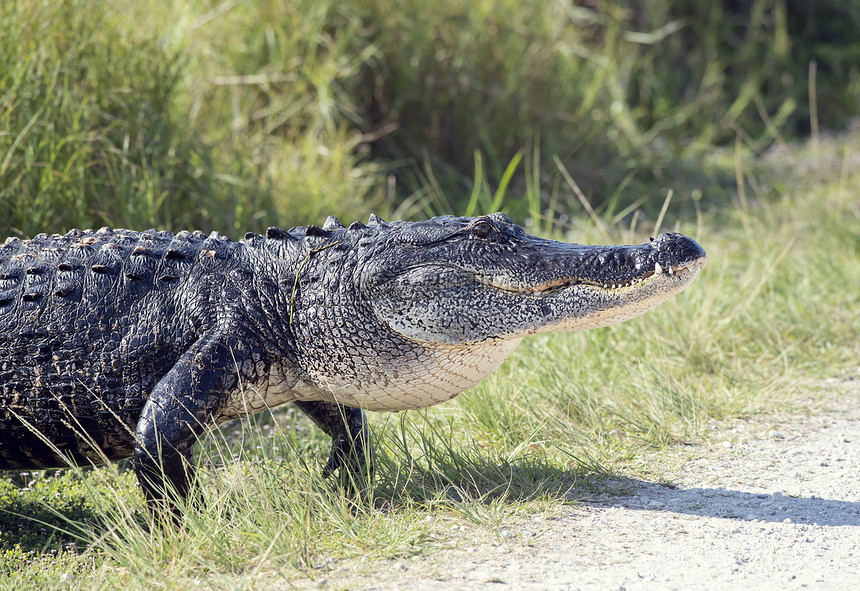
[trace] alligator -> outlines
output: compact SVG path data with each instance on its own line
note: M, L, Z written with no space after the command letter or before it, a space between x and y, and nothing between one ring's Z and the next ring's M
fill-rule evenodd
M543 332L580 330L610 325L642 314L688 286L707 262L705 252L696 242L679 234L665 233L637 246L584 246L530 236L501 212L473 218L444 216L416 222L386 222L372 214L367 225L356 222L347 227L331 216L322 227L270 228L262 235L248 233L237 243L217 233L138 231L106 228L7 240L0 248L0 470L40 469L99 464L130 458L149 507L186 498L194 481L192 445L208 427L292 402L333 439L323 474L370 471L372 462L365 410L395 411L425 407L447 401L492 374L525 336Z

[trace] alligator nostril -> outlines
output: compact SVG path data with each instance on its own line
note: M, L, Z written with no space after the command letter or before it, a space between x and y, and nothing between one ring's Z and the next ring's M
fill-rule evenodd
M686 261L693 260L703 257L706 253L702 247L692 239L677 233L662 233L648 245L652 248L656 248L662 258L664 254L668 255L668 258Z

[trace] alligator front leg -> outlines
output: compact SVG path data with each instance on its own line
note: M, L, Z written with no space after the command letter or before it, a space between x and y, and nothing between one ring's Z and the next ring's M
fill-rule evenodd
M328 477L337 469L350 480L368 478L373 472L372 449L369 429L364 412L360 409L321 401L298 401L294 403L317 425L327 434L332 437L332 449L328 460L323 470L323 476Z
M202 339L179 360L150 393L137 425L133 465L150 509L156 514L168 507L176 519L179 515L177 502L187 499L194 477L191 449L198 436L210 422L214 412L223 400L225 393L237 386L236 349L211 337Z

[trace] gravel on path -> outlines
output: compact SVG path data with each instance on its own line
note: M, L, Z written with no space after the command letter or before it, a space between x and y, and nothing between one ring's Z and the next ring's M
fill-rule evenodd
M630 479L616 482L625 494L605 495L505 526L497 535L465 534L454 547L411 559L373 564L370 571L360 567L337 569L316 579L312 586L333 589L489 589L560 590L591 589L659 590L674 589L860 589L860 455L860 381L855 377L839 383L852 386L835 398L837 406L807 415L764 416L725 427L721 443L678 450L686 459L666 473L672 485Z

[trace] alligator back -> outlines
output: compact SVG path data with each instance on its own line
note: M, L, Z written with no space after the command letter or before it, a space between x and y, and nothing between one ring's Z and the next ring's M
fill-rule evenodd
M152 388L215 321L210 301L220 274L211 273L215 266L229 264L239 245L216 235L207 238L201 233L140 232L104 229L97 231L74 230L64 235L41 234L30 240L9 239L0 248L0 469L66 467L69 459L78 464L98 463L129 457L133 452L135 427Z

